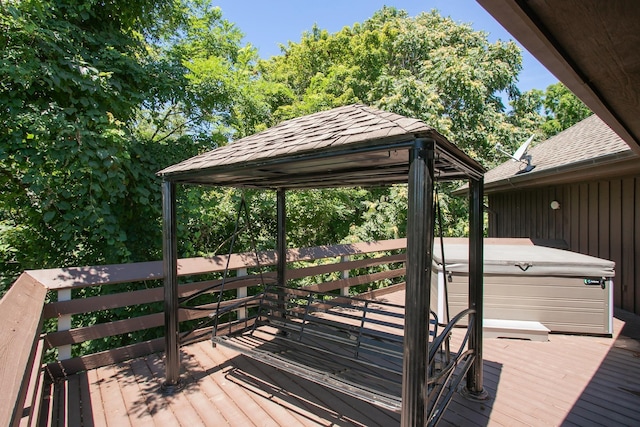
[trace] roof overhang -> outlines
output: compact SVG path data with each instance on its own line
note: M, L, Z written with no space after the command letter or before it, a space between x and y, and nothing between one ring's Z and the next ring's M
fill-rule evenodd
M534 56L619 135L636 153L640 154L640 55L637 50L640 45L640 32L637 27L640 20L640 7L636 0L618 0L611 2L592 0L476 0Z
M630 151L605 156L592 160L587 160L563 166L546 169L537 173L525 174L518 174L496 181L486 183L484 187L485 194L491 194L505 191L544 187L548 186L601 180L636 175L640 174L640 163L637 155ZM454 195L461 195L466 193L468 186L455 190Z
M177 183L235 187L244 188L321 188L355 186L382 186L407 182L409 166L409 151L415 144L416 138L339 150L329 150L312 153L246 162L240 165L223 165L205 169L168 174L164 178ZM440 149L436 154L435 169L440 180L457 180L483 176L477 170Z

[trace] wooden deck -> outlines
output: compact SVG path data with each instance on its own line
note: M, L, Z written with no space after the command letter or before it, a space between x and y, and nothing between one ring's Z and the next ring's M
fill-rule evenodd
M385 411L295 377L290 376L221 347L213 349L209 341L182 347L184 389L172 396L165 396L160 392L164 369L161 353L75 375L57 385L53 393L50 425L91 426L307 426L357 425L390 426L399 424L399 415ZM473 403L456 394L441 425L476 426L608 425L640 426L640 317L621 312L616 314L614 338L559 335L551 335L549 342L496 339L486 339L484 345L484 385L491 398L483 403ZM387 300L403 302L403 292L386 295Z

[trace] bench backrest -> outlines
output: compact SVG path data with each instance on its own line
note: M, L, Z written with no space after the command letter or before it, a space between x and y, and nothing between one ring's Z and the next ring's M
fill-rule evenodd
M296 340L303 344L312 344L320 340L338 345L349 357L358 358L365 354L369 356L377 355L394 358L400 363L403 356L404 306L377 300L363 299L307 290L303 288L297 289L271 285L263 295L259 305L255 327L268 324L277 328L292 340ZM433 337L437 332L437 322L434 316L430 326L430 333Z

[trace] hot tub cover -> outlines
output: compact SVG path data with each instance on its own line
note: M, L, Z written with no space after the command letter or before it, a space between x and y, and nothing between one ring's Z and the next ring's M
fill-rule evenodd
M615 262L565 250L539 246L527 245L488 245L484 244L484 274L508 274L540 276L564 276L605 277L610 278L615 276ZM445 257L447 271L468 273L468 244L449 244L445 243ZM437 241L434 246L433 261L437 269L441 269L442 259L440 245Z

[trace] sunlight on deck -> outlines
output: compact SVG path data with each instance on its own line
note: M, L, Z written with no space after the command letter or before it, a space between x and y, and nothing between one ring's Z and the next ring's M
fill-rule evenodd
M57 386L51 411L52 425L139 426L183 425L188 426L314 426L345 425L390 426L399 424L399 415L375 407L281 372L221 347L213 348L208 340L182 348L184 390L172 396L163 396L161 392L164 370L161 353L72 376ZM441 425L478 426L509 425L640 425L640 387L636 381L640 376L640 318L621 311L614 320L614 338L585 336L551 335L549 342L499 339L486 339L484 348L485 386L491 398L483 403L469 402L459 395L454 397ZM384 296L390 302L403 302L403 291Z

